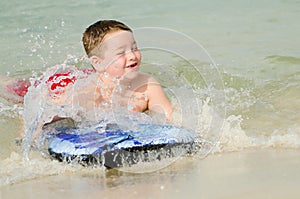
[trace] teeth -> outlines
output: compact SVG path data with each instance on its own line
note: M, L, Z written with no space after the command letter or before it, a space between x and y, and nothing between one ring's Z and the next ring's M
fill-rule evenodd
M128 68L131 68L136 66L136 64L131 64L133 65L129 65Z

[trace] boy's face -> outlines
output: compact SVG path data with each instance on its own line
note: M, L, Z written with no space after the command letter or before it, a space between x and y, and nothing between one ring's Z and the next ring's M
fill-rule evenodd
M104 40L100 46L100 50L101 54L99 58L99 66L95 67L98 72L102 72L103 70L107 73L113 77L117 77L119 78L125 75L130 72L138 70L140 66L141 60L141 55L138 49L132 33L128 31L117 31L107 34L104 38Z

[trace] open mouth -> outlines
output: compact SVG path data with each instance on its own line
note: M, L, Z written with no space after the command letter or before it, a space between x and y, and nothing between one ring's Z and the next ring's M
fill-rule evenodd
M134 63L125 67L128 68L132 69L136 67L137 65L137 63Z

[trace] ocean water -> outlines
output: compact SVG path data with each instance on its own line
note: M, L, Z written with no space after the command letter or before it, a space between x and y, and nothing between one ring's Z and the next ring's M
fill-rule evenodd
M142 71L151 74L162 83L175 108L174 119L176 124L191 127L213 143L210 153L224 153L249 149L278 148L282 149L289 148L296 149L300 147L300 69L299 38L300 24L298 20L300 16L300 2L295 0L273 1L269 0L255 1L221 0L207 1L192 0L182 1L150 1L142 4L138 1L63 1L55 2L48 0L41 1L31 0L21 3L14 0L0 3L0 47L0 73L3 79L26 78L38 76L41 72L54 65L63 63L80 67L90 67L83 60L84 52L81 42L82 34L86 27L100 19L117 19L129 25L133 29L143 56ZM22 130L23 105L13 103L0 97L0 185L4 185L52 175L71 172L87 172L85 168L64 165L45 159L36 151L32 152L32 161L23 163L20 148L15 143L15 139Z

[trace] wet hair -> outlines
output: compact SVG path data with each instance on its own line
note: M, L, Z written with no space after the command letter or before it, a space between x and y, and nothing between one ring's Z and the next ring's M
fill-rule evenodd
M132 32L132 30L126 25L121 22L113 20L101 20L91 25L87 28L83 34L82 42L87 55L90 57L94 55L96 55L93 50L100 45L106 35L113 32L122 30Z

